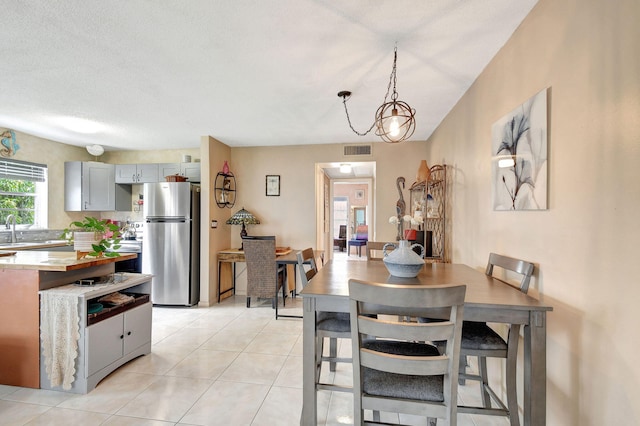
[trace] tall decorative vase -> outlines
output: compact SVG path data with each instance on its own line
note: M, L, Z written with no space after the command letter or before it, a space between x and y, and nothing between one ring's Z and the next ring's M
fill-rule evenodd
M397 245L392 243L385 244L383 248L383 261L387 269L391 275L396 277L411 278L416 277L424 265L424 247L419 244L409 245L408 240L400 240ZM412 249L420 248L422 253L418 254ZM387 249L394 246L394 250L388 253Z
M430 170L426 160L421 160L418 170L416 178L417 183L427 182L429 180L430 176Z

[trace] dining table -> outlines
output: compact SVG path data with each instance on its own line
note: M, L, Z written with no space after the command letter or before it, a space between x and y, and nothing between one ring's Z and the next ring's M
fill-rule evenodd
M318 312L349 312L349 296L348 285L350 278L375 283L430 285L467 285L464 308L464 319L472 321L522 325L524 337L524 376L524 401L523 422L525 426L544 425L546 421L546 313L553 310L551 306L521 292L516 288L501 280L464 264L442 263L426 264L415 278L401 278L390 275L382 261L356 261L338 262L330 261L324 265L300 293L303 298L303 405L300 422L304 426L315 425L317 421L317 396L315 355L316 351L316 317ZM463 406L458 406L458 413L472 412Z

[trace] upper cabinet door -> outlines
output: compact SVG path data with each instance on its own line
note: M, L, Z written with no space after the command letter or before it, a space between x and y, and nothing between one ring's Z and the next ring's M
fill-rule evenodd
M114 180L115 170L114 165L95 162L86 162L82 164L82 205L81 210L86 211L111 211L115 210L115 187Z
M197 183L201 182L201 164L198 162L194 162L192 163L181 163L181 175L187 177L189 182Z
M155 163L150 163L148 164L119 164L115 165L116 169L116 173L115 182L123 184L146 183L159 181L159 165Z
M115 169L114 165L97 162L76 162L65 162L65 211L111 211L115 210Z
M137 168L137 164L116 164L115 167L115 183L136 183Z
M165 177L172 175L180 174L181 170L180 169L180 163L160 163L158 165L159 169L158 174L159 172L159 181L165 181Z
M160 181L159 174L159 165L155 163L151 164L137 164L137 183L143 183L158 182Z

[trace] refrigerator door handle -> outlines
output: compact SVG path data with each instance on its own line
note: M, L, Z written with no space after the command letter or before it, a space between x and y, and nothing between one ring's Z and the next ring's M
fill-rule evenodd
M188 219L184 217L147 217L146 223L183 223L188 221Z

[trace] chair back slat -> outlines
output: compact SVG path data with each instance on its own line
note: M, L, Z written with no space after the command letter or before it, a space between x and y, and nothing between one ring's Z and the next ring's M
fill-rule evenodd
M440 375L448 373L449 364L449 360L447 356L433 356L429 357L417 356L407 356L384 353L367 349L362 349L360 356L360 362L361 366L378 370L385 371L396 374L415 375Z
M311 279L316 275L318 270L315 260L314 254L312 248L307 248L297 253L297 261L298 269L300 274L302 287L306 286ZM309 269L305 269L305 263L309 265Z
M490 253L485 275L493 276L494 270L494 265L505 270L521 275L520 283L519 285L520 291L526 294L528 292L529 284L535 268L533 263L518 259L494 253Z
M423 323L388 321L379 321L374 318L364 316L360 316L359 323L360 333L383 338L392 338L409 341L437 341L451 339L453 338L455 324L450 321Z

